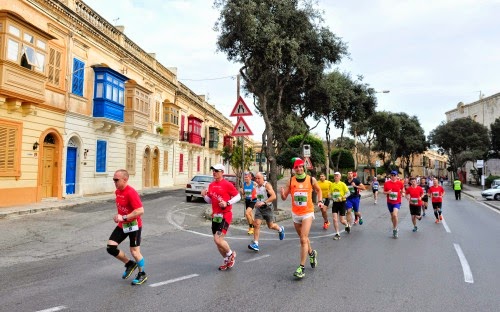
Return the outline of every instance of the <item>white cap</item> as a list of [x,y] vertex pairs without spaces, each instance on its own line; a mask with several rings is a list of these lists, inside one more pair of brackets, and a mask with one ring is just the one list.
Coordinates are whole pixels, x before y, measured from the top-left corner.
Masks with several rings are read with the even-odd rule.
[[334,175],[341,175],[341,173],[339,172],[335,172]]
[[224,166],[221,164],[216,164],[210,167],[211,170],[224,171]]

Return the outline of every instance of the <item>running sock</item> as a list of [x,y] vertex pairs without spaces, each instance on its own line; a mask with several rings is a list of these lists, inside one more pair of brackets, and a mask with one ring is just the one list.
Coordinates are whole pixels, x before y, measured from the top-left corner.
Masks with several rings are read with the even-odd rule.
[[249,225],[250,228],[254,228],[254,225],[252,224]]
[[226,253],[226,257],[229,258],[232,254],[233,253],[232,250],[230,250]]
[[143,257],[141,260],[137,262],[138,265],[141,271],[145,270],[144,269],[145,263],[145,261]]

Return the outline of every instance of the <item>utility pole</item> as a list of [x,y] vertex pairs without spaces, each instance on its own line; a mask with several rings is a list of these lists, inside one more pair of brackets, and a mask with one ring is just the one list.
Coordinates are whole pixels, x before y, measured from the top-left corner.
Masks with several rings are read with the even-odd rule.
[[[242,156],[241,175],[241,184],[242,188],[244,184],[244,173],[245,169],[244,166],[245,162],[244,151],[244,138],[242,135],[241,139],[242,151]],[[237,74],[237,99],[241,98],[240,97],[240,78],[241,78],[240,74]]]

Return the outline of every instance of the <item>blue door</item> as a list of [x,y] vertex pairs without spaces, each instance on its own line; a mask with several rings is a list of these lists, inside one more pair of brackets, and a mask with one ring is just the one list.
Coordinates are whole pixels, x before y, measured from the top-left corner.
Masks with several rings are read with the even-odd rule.
[[77,148],[75,147],[68,147],[67,150],[67,154],[66,175],[66,194],[74,194],[75,192],[76,170]]

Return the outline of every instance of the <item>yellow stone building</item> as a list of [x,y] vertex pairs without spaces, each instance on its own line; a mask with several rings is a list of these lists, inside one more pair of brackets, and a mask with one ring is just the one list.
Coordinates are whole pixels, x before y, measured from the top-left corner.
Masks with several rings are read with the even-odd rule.
[[80,0],[0,0],[0,207],[37,202],[48,198],[59,199],[69,196],[77,196],[114,191],[112,176],[115,170],[125,168],[131,173],[130,182],[137,189],[169,186],[188,182],[195,173],[208,173],[212,164],[222,162],[221,153],[224,144],[232,144],[233,124],[202,97],[177,80],[176,68],[167,68],[157,61],[154,54],[148,54],[126,36],[123,27],[115,27]]

